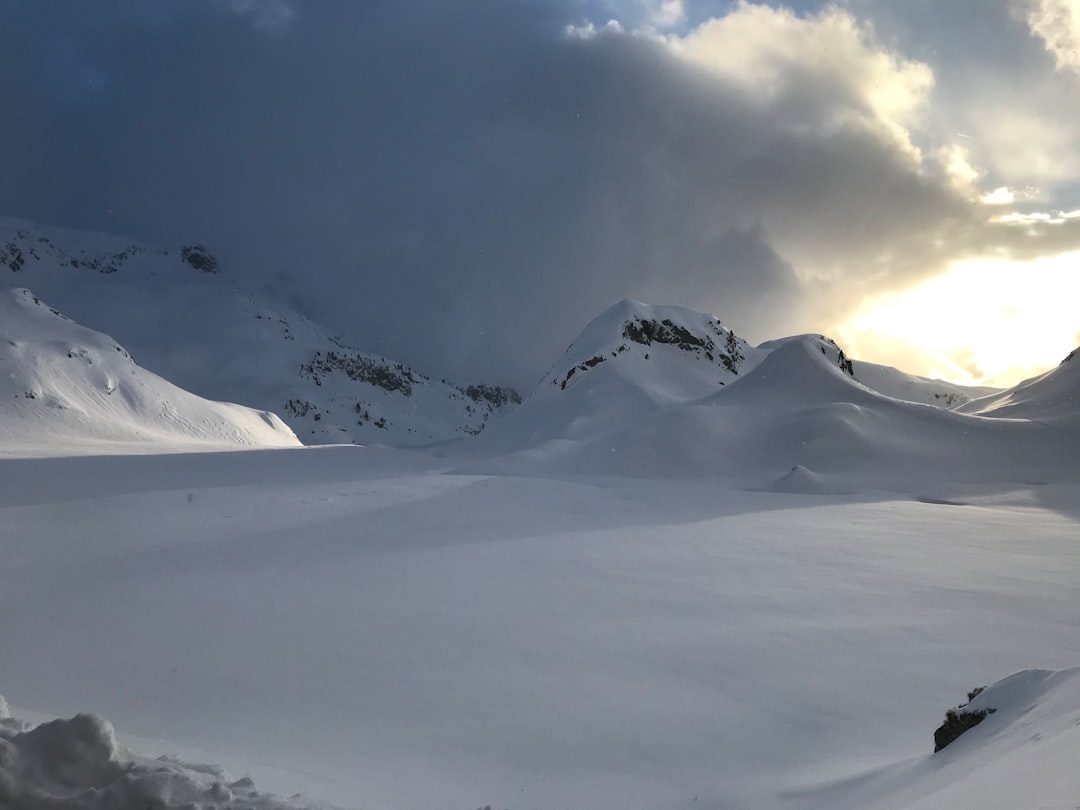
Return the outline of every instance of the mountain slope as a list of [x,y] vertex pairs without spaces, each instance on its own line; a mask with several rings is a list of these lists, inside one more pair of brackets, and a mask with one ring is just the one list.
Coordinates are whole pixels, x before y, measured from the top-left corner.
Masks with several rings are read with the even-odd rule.
[[933,405],[949,409],[961,409],[972,399],[998,393],[999,389],[983,386],[968,386],[912,375],[892,367],[859,360],[854,365],[856,379],[864,385],[891,398],[912,402]]
[[431,379],[403,364],[350,347],[284,303],[269,304],[253,293],[233,287],[215,259],[202,245],[152,249],[114,236],[50,228],[22,221],[0,219],[0,274],[9,274],[9,282],[27,286],[79,321],[107,332],[128,347],[145,367],[200,395],[243,403],[279,413],[305,443],[371,443],[412,446],[472,435],[484,429],[488,419],[512,408],[520,399],[513,390],[489,385],[459,385]]
[[974,400],[960,407],[961,411],[993,417],[1020,418],[1058,423],[1080,421],[1080,348],[1072,352],[1055,368],[1041,375],[1026,380],[1009,390],[988,395]]
[[274,414],[237,405],[209,401],[185,391],[135,364],[128,352],[109,337],[74,323],[23,288],[0,292],[0,453],[7,455],[59,455],[87,453],[299,446],[296,436]]

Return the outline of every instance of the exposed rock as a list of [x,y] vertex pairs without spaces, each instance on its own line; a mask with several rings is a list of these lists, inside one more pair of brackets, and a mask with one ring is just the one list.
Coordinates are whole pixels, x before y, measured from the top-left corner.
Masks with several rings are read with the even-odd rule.
[[994,713],[997,709],[988,707],[984,709],[964,711],[965,707],[979,694],[983,691],[985,687],[979,687],[968,693],[968,702],[946,712],[945,721],[934,733],[935,748],[933,752],[937,753],[949,745],[966,732],[980,723],[990,714]]
[[400,363],[381,362],[359,353],[339,353],[335,351],[316,352],[311,361],[301,366],[301,373],[320,385],[323,376],[339,370],[353,381],[370,383],[391,392],[398,392],[407,397],[412,395],[413,386],[418,380],[418,375],[412,370]]
[[191,245],[181,246],[181,259],[197,270],[207,273],[216,273],[219,267],[217,259],[201,244],[196,243]]
[[463,389],[465,394],[474,402],[486,402],[495,408],[500,408],[510,404],[516,405],[521,404],[522,399],[519,393],[513,388],[481,384],[469,385]]

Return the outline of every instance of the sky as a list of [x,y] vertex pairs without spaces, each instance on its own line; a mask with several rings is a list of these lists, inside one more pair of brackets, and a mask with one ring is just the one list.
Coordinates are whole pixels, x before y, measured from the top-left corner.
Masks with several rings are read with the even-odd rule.
[[753,343],[800,332],[827,332],[858,358],[959,381],[1005,385],[1057,363],[1079,342],[1080,245],[1080,0],[935,0],[762,3],[671,0],[112,0],[108,3],[0,0],[1,214],[69,227],[108,231],[157,245],[202,241],[236,282],[273,291],[359,347],[410,363],[431,376],[507,383],[528,390],[590,319],[621,297],[708,310]]

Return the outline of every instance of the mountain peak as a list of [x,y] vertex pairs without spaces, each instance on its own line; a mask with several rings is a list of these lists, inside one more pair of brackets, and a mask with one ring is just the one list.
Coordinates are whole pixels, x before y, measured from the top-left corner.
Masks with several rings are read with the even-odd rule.
[[621,367],[624,375],[632,369],[648,378],[657,374],[649,366],[670,367],[671,363],[697,362],[711,368],[706,372],[712,381],[708,387],[726,383],[739,372],[752,348],[713,316],[684,307],[651,305],[625,298],[603,312],[588,325],[556,364],[546,379],[561,390],[566,390],[573,380],[609,361]]

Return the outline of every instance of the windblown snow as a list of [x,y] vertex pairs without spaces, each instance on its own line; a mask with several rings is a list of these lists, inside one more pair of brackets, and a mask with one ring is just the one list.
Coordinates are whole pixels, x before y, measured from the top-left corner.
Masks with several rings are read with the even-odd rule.
[[[0,259],[24,288],[0,294],[0,688],[14,708],[0,701],[0,809],[305,808],[322,801],[349,808],[572,810],[976,808],[1074,808],[1080,800],[1080,416],[1076,359],[1009,391],[969,390],[859,361],[823,335],[798,335],[751,347],[710,314],[620,301],[586,328],[522,404],[501,388],[435,383],[392,361],[335,344],[324,329],[222,283],[211,253],[197,244],[169,254],[15,222]],[[979,713],[979,722],[935,754],[935,735],[947,713]],[[357,442],[374,430],[392,446],[305,447],[270,412],[277,402],[302,440]],[[60,315],[84,318],[171,373],[169,382],[137,365],[115,340]],[[339,428],[366,408],[371,422]],[[204,400],[176,384],[243,406]],[[206,319],[181,323],[197,304]]]

